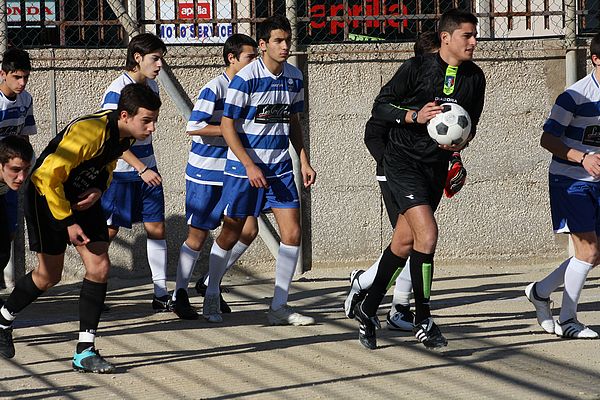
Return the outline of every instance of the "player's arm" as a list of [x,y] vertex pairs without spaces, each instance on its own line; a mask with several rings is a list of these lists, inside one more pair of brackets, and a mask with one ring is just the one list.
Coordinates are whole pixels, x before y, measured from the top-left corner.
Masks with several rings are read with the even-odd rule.
[[261,169],[256,165],[248,154],[242,143],[240,138],[235,129],[234,119],[223,116],[221,120],[221,130],[224,138],[229,148],[235,155],[245,168],[249,180],[251,184],[251,186],[259,188],[264,188],[268,187],[266,179]]
[[127,150],[122,154],[121,158],[135,169],[142,180],[147,184],[151,186],[156,186],[161,185],[162,181],[162,177],[155,171],[147,167],[140,159],[135,156],[131,150]]
[[290,133],[289,138],[291,143],[299,157],[302,177],[305,189],[309,187],[315,183],[316,173],[310,164],[304,145],[303,134],[299,119],[299,114],[293,114],[290,118]]
[[564,144],[560,138],[549,132],[544,132],[541,137],[540,144],[543,148],[547,150],[555,156],[562,159],[581,164],[586,171],[592,176],[596,178],[600,177],[600,154],[588,153],[575,149],[571,148]]
[[215,104],[219,96],[209,87],[203,87],[200,91],[188,121],[186,131],[187,135],[192,136],[198,135],[203,136],[222,136],[220,125],[211,124],[210,122],[213,117],[215,110]]

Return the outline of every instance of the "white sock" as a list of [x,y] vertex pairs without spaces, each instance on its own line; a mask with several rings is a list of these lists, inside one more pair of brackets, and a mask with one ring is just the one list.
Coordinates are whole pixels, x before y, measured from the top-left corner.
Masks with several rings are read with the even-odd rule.
[[562,305],[559,320],[562,322],[566,321],[571,318],[576,318],[577,310],[577,305],[587,276],[593,265],[589,263],[579,260],[574,257],[572,257],[566,269],[564,276],[564,287]]
[[300,251],[300,246],[291,246],[282,243],[280,246],[276,262],[275,286],[273,299],[271,305],[272,310],[277,310],[287,304],[289,289],[294,274]]
[[227,268],[227,263],[231,252],[223,249],[214,241],[209,258],[209,281],[207,286],[206,295],[220,295],[220,290],[219,286],[222,278]]
[[378,269],[379,263],[383,255],[379,255],[381,256],[365,271],[355,280],[353,285],[353,289],[358,290],[365,290],[371,287],[377,273]]
[[546,277],[536,283],[535,287],[535,291],[539,298],[548,298],[551,294],[554,291],[563,284],[567,267],[571,260],[571,258],[568,258]]
[[410,268],[408,262],[402,270],[398,277],[396,278],[394,290],[393,295],[392,306],[398,304],[409,307],[410,303],[410,297],[412,290],[412,284],[410,272]]
[[195,264],[200,254],[200,251],[196,251],[192,249],[184,242],[180,249],[176,280],[176,286],[171,299],[176,300],[176,291],[182,288],[187,290],[188,285],[194,270]]
[[151,271],[154,288],[154,293],[156,297],[162,297],[168,294],[166,283],[167,263],[167,247],[166,240],[158,240],[147,238],[147,256]]
[[228,262],[227,265],[227,270],[229,270],[234,263],[240,258],[249,247],[249,245],[247,245],[239,241],[234,245],[234,246],[231,251],[230,257]]
[[[250,246],[238,241],[234,246],[231,251],[225,272],[227,272],[233,265]],[[210,279],[208,272],[204,278],[204,285],[208,287]]]
[[78,341],[81,342],[88,343],[92,343],[92,345],[95,341],[95,334],[88,332],[79,332],[79,336]]

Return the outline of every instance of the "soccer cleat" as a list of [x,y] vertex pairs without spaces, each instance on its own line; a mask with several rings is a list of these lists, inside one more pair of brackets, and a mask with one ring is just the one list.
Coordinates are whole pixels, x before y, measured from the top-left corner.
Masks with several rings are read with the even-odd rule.
[[104,359],[94,347],[90,347],[80,353],[75,352],[72,363],[73,369],[79,372],[108,373],[111,373],[115,371],[115,366]]
[[162,312],[171,311],[173,306],[171,297],[169,294],[159,297],[153,296],[152,305],[153,310],[156,312]]
[[587,339],[596,339],[599,337],[598,333],[591,329],[574,318],[571,318],[566,321],[562,323],[557,320],[555,326],[555,334],[562,338]]
[[372,350],[377,348],[376,337],[376,329],[380,329],[381,327],[379,320],[376,316],[368,317],[370,316],[366,315],[362,309],[362,301],[355,305],[354,310],[353,309],[355,318],[359,323],[359,342],[365,347]]
[[0,328],[0,355],[6,358],[13,358],[15,355],[15,350],[12,335],[12,326],[7,328]]
[[430,348],[431,349],[443,347],[447,345],[447,340],[442,334],[438,327],[433,321],[434,320],[430,317],[417,324],[413,327],[413,332],[418,341],[424,344],[426,348]]
[[300,326],[311,325],[315,323],[314,318],[307,316],[301,314],[297,312],[291,307],[287,305],[285,305],[280,308],[276,310],[269,308],[267,317],[270,325],[287,325]]
[[414,314],[409,307],[399,304],[395,304],[392,308],[388,313],[386,318],[387,324],[388,329],[393,330],[397,330],[411,332],[414,327]]
[[188,294],[186,289],[182,288],[176,291],[176,300],[173,306],[173,311],[180,319],[189,320],[195,320],[199,319],[198,312],[190,305]]
[[219,300],[219,296],[215,295],[206,295],[204,298],[202,314],[205,319],[209,322],[215,323],[219,323],[223,322],[223,320],[219,306],[220,304]]
[[555,324],[552,315],[551,306],[551,302],[550,298],[543,299],[537,296],[535,289],[536,281],[527,286],[525,290],[525,294],[527,298],[534,306],[536,311],[536,315],[538,323],[547,333],[555,333]]
[[[205,276],[203,276],[195,283],[195,290],[200,296],[205,297],[207,288],[208,287],[204,284]],[[221,313],[231,313],[232,311],[230,307],[227,302],[223,298],[221,293],[220,296],[220,307]],[[220,292],[228,293],[228,290],[224,287],[220,285]]]
[[345,301],[344,307],[345,313],[348,318],[353,319],[354,317],[354,308],[356,304],[363,300],[366,295],[366,290],[356,289],[354,283],[356,282],[358,286],[357,278],[365,271],[361,270],[353,270],[350,275],[350,282],[351,284],[349,292]]

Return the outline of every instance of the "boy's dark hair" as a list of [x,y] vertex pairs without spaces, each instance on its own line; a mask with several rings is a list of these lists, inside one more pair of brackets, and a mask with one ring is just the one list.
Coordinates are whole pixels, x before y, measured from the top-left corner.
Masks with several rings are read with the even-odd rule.
[[438,32],[447,32],[451,34],[463,23],[471,23],[476,26],[478,23],[477,17],[470,12],[455,8],[449,10],[445,12],[441,15],[438,27]]
[[239,57],[243,50],[243,46],[251,46],[256,49],[258,46],[254,39],[244,34],[233,34],[228,38],[224,44],[223,52],[223,56],[226,67],[230,65],[228,58],[229,53],[233,54],[235,58],[239,60]]
[[283,30],[291,35],[291,26],[289,20],[285,16],[279,15],[274,15],[269,17],[262,22],[257,26],[257,41],[263,40],[267,43],[270,39],[271,31],[279,29]]
[[591,56],[595,55],[600,58],[600,33],[596,33],[593,37],[590,44],[590,58],[592,57]]
[[24,161],[31,162],[34,152],[32,146],[25,138],[15,135],[11,135],[0,140],[0,164],[6,164],[13,158],[20,158]]
[[441,46],[439,34],[434,31],[428,31],[420,34],[417,38],[414,45],[414,52],[415,56],[421,55],[437,51]]
[[25,71],[31,71],[31,63],[29,55],[26,51],[13,47],[4,52],[2,59],[2,64],[1,69],[6,73],[12,72],[20,70]]
[[124,87],[121,92],[120,98],[118,103],[117,112],[126,111],[131,116],[136,115],[140,107],[153,111],[158,110],[162,104],[159,97],[148,85],[136,83],[132,83]]
[[128,46],[125,69],[128,71],[134,71],[138,64],[134,57],[136,53],[139,53],[142,57],[152,52],[161,51],[164,55],[167,51],[165,43],[160,38],[153,34],[149,33],[142,33],[132,38]]

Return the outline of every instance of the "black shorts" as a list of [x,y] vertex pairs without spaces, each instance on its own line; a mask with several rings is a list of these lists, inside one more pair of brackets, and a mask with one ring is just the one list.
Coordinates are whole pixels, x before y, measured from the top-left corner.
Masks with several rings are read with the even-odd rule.
[[[62,221],[57,220],[53,217],[45,197],[39,194],[32,183],[28,182],[25,194],[25,214],[28,230],[29,242],[30,250],[40,253],[51,255],[59,255],[64,253],[68,244],[70,244],[67,228]],[[81,212],[74,211],[75,221],[82,229],[91,242],[109,242],[108,230],[101,205],[99,200],[93,206],[86,210]]]
[[440,203],[447,177],[448,165],[447,161],[428,164],[408,158],[390,157],[386,155],[384,162],[384,169],[388,184],[398,209],[399,213],[403,214],[409,209],[415,206],[422,205],[429,205],[434,212]]
[[387,181],[378,180],[385,207],[390,221],[392,228],[395,228],[399,214],[400,214],[399,208],[392,194]]

